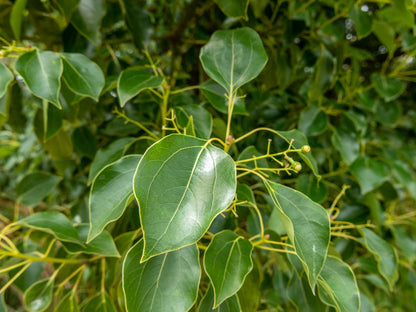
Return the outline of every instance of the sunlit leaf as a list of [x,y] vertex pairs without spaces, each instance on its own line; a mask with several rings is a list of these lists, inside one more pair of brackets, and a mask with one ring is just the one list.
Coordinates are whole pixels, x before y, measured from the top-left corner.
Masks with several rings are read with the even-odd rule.
[[24,303],[28,310],[32,312],[36,312],[45,311],[51,303],[52,299],[53,288],[54,280],[52,279],[43,279],[45,280],[38,281],[25,291],[24,296]]

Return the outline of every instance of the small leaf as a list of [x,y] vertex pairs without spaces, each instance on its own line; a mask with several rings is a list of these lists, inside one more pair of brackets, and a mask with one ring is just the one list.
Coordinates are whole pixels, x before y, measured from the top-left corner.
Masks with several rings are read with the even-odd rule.
[[115,312],[117,311],[112,300],[106,292],[103,296],[103,294],[98,294],[89,300],[85,305],[82,310],[84,312]]
[[358,36],[358,40],[370,34],[372,30],[372,17],[368,13],[361,10],[361,5],[356,4],[356,5],[351,6],[351,8],[348,14],[348,16],[353,22]]
[[216,308],[226,299],[235,294],[242,286],[245,278],[251,270],[253,266],[251,256],[253,246],[249,241],[229,230],[225,230],[215,235],[205,252],[204,259],[204,267],[206,272],[210,279],[214,289],[215,298],[213,307]]
[[325,265],[318,280],[320,298],[327,304],[333,306],[339,312],[355,312],[360,311],[360,295],[356,279],[354,273],[348,265],[339,259],[329,255],[326,260]]
[[61,53],[61,57],[63,61],[64,69],[62,78],[70,89],[70,90],[79,95],[89,97],[97,101],[105,83],[104,76],[99,66],[82,54],[74,53]]
[[52,235],[59,240],[64,241],[80,244],[80,238],[77,231],[71,223],[63,214],[56,212],[39,212],[32,215],[22,219],[18,221],[18,224],[25,226],[48,233]]
[[207,230],[215,217],[229,206],[234,198],[236,187],[236,171],[235,164],[231,157],[223,151],[211,145],[207,141],[187,136],[174,134],[166,137],[151,146],[141,158],[134,177],[134,193],[140,207],[140,217],[144,234],[145,246],[142,261],[156,255],[192,244],[199,240]]
[[71,291],[67,293],[59,303],[55,310],[57,312],[75,312],[79,311],[78,305],[76,299],[76,293],[75,291]]
[[279,184],[266,180],[265,184],[271,196],[276,209],[277,209],[282,222],[287,232],[289,239],[293,242],[296,253],[301,260],[308,277],[312,289],[313,291],[317,279],[324,265],[328,250],[330,235],[330,225],[328,216],[324,208],[311,200],[303,194],[297,191]]
[[264,49],[263,44],[258,34],[253,29],[246,27],[236,29],[216,31],[211,37],[207,44],[201,49],[200,58],[205,72],[213,79],[225,88],[228,94],[234,93],[240,87],[246,83],[257,77],[264,67],[267,61],[267,55]]
[[117,92],[119,96],[120,102],[120,106],[123,107],[126,103],[129,100],[137,95],[142,91],[147,89],[160,87],[165,79],[160,76],[156,76],[148,72],[131,68],[123,71],[120,76],[117,85]]
[[43,141],[46,141],[53,137],[62,127],[63,121],[63,117],[62,119],[63,112],[54,105],[49,105],[49,102],[45,101],[44,100],[43,111],[43,120],[44,126],[43,133],[44,131]]
[[327,128],[329,121],[327,116],[319,107],[315,105],[311,105],[302,111],[300,115],[299,124],[299,130],[303,133],[308,136],[315,136],[321,134]]
[[63,66],[62,61],[56,53],[48,51],[44,51],[40,52],[37,48],[21,55],[16,62],[15,69],[22,77],[29,89],[33,94],[50,102],[60,109],[62,108],[59,100],[59,94],[61,86],[60,80],[63,70]]
[[102,170],[98,174],[94,180],[91,189],[89,204],[90,218],[90,227],[88,237],[88,241],[90,241],[103,231],[106,225],[118,219],[133,199],[133,187],[132,182],[134,174],[141,156],[135,155],[130,155],[122,158],[114,163],[107,166]]
[[312,175],[304,174],[299,176],[296,182],[296,189],[303,193],[315,202],[322,202],[326,199],[328,192],[328,187],[325,183],[320,183],[317,178]]
[[205,139],[209,139],[211,135],[212,127],[212,116],[207,110],[200,106],[196,105],[187,105],[183,106],[179,106],[175,108],[176,115],[178,124],[181,128],[185,128],[191,115],[194,122],[195,135],[200,138]]
[[199,261],[199,254],[198,249],[195,244],[178,250],[154,257],[144,263],[140,263],[140,258],[143,252],[143,240],[141,240],[131,248],[127,254],[123,264],[123,289],[126,305],[126,310],[132,312],[169,312],[188,311],[197,299],[198,288],[201,271]]
[[398,260],[397,255],[395,249],[376,234],[370,230],[365,228],[360,228],[359,230],[364,240],[364,244],[367,249],[372,253],[377,262],[377,266],[380,273],[385,279],[388,283],[391,291],[393,290],[393,287],[399,276],[398,271]]
[[42,172],[33,172],[25,176],[19,183],[16,188],[16,192],[18,196],[18,200],[22,203],[27,206],[35,206],[41,202],[57,185],[61,181],[60,177],[52,175]]
[[393,100],[399,97],[405,90],[405,85],[402,81],[397,78],[384,76],[375,73],[370,76],[373,83],[374,83],[375,89],[380,96],[384,98],[384,100],[388,102]]
[[14,77],[14,76],[10,70],[1,62],[0,63],[0,98],[2,98],[5,94],[10,83],[13,81]]
[[374,159],[359,156],[350,167],[350,169],[353,174],[357,179],[360,185],[362,194],[365,194],[373,190],[379,186],[387,179],[388,175],[388,170],[387,166],[383,163]]
[[14,3],[10,16],[10,24],[14,35],[17,41],[20,41],[20,39],[22,24],[23,19],[25,10],[26,8],[27,0],[18,0]]
[[214,294],[213,287],[210,286],[204,297],[202,299],[200,303],[198,308],[198,312],[241,312],[242,310],[237,295],[231,296],[233,297],[228,298],[218,306],[214,308],[214,303],[215,299]]
[[84,36],[91,41],[97,46],[101,43],[101,37],[100,33],[101,21],[104,16],[106,12],[105,1],[103,0],[80,0],[76,10],[74,12],[71,19],[71,22],[76,29]]
[[39,281],[32,285],[25,291],[24,296],[24,303],[28,310],[32,312],[38,312],[46,310],[50,304],[52,300],[53,287],[54,281],[53,279],[45,279],[40,281]]
[[341,128],[338,129],[334,128],[332,129],[333,133],[331,140],[332,144],[335,148],[340,153],[342,158],[346,164],[350,164],[354,162],[359,156],[360,148],[360,142],[356,134],[352,131],[347,131]]
[[215,0],[215,1],[225,15],[232,17],[241,17],[247,20],[248,19],[247,14],[247,10],[249,2],[249,0]]

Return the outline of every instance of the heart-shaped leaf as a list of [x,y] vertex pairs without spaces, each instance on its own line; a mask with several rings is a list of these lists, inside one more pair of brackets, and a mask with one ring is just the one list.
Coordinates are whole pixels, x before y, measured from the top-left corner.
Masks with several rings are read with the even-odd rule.
[[199,254],[198,249],[195,244],[178,250],[154,257],[144,263],[140,263],[140,258],[143,252],[144,244],[142,239],[131,248],[127,254],[123,264],[123,289],[127,311],[142,312],[167,312],[188,311],[194,303],[197,297],[199,281],[201,272],[199,261]]
[[223,301],[236,293],[241,287],[247,274],[250,272],[253,266],[251,256],[253,246],[249,241],[229,230],[225,230],[215,235],[207,249],[204,256],[204,264],[205,270],[210,279],[213,286],[215,295],[214,308],[218,307]]
[[156,255],[192,244],[199,240],[207,230],[215,217],[229,206],[234,197],[236,189],[236,171],[235,164],[231,157],[223,151],[213,146],[207,141],[183,135],[174,134],[164,138],[150,147],[145,153],[139,163],[134,178],[134,193],[139,205],[145,245],[142,261]]
[[198,308],[198,312],[240,312],[245,310],[242,310],[239,302],[239,298],[235,295],[227,299],[218,306],[216,308],[214,305],[215,298],[214,295],[213,287],[209,287],[209,288],[205,295],[202,299],[200,303]]
[[28,310],[33,312],[37,312],[44,311],[50,304],[52,300],[53,287],[54,281],[53,279],[45,279],[40,281],[39,281],[32,285],[25,291],[24,296],[24,303]]
[[300,259],[307,274],[310,285],[313,291],[317,279],[324,265],[328,249],[330,237],[330,224],[328,216],[323,207],[309,199],[307,196],[297,191],[271,181],[265,181],[265,184],[270,194],[274,204],[279,213],[280,218],[287,232],[289,239],[293,242],[296,253]]
[[7,90],[9,84],[13,81],[14,77],[14,76],[10,70],[1,62],[0,63],[0,98],[3,97],[3,96]]
[[132,182],[134,174],[141,156],[137,155],[128,155],[109,165],[99,172],[92,185],[89,204],[90,216],[90,227],[88,237],[88,241],[94,239],[104,228],[108,224],[118,219],[133,199],[133,187]]
[[22,77],[31,92],[35,95],[52,103],[61,109],[61,105],[59,99],[59,94],[61,86],[61,82],[60,81],[63,70],[63,66],[61,58],[56,53],[49,51],[39,51],[37,48],[21,55],[16,62],[15,69]]
[[228,94],[232,94],[240,87],[246,83],[257,77],[264,67],[268,59],[260,37],[255,31],[247,27],[237,29],[216,31],[211,37],[207,44],[201,49],[200,58],[201,62],[206,73],[213,79],[225,88]]

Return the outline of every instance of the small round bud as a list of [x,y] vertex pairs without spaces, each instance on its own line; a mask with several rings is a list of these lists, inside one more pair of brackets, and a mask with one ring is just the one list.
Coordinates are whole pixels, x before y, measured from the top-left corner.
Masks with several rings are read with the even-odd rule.
[[270,234],[265,234],[264,237],[265,239],[269,239],[270,238]]
[[230,135],[229,135],[227,139],[227,141],[231,143],[235,141],[235,138]]
[[302,152],[305,153],[309,153],[311,149],[309,145],[303,145],[302,148]]
[[291,164],[292,169],[293,169],[297,172],[301,171],[302,170],[302,166],[299,162],[295,162]]

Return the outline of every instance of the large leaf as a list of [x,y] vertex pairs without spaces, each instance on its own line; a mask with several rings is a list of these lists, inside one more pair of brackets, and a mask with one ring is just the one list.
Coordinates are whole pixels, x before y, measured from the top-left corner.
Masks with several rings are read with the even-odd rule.
[[22,219],[18,221],[18,224],[25,226],[51,234],[59,240],[64,241],[80,244],[80,238],[76,229],[71,223],[63,214],[56,212],[39,212],[37,213]]
[[48,51],[39,51],[38,48],[21,55],[16,62],[15,69],[22,77],[28,87],[33,94],[48,101],[61,108],[61,105],[59,101],[59,94],[61,85],[60,80],[63,70],[63,66],[62,61],[56,53]]
[[215,1],[220,8],[224,13],[225,14],[231,17],[242,17],[246,19],[247,19],[247,10],[249,2],[249,0],[215,0]]
[[251,270],[253,266],[251,256],[253,246],[249,241],[229,230],[225,230],[215,235],[210,244],[205,252],[204,261],[205,270],[210,279],[214,289],[215,298],[213,307],[215,308],[228,298],[235,294],[242,286],[245,278]]
[[200,303],[198,308],[198,312],[241,312],[242,310],[239,302],[239,298],[235,295],[227,299],[222,303],[219,306],[215,307],[214,302],[215,301],[214,292],[212,287],[209,287],[209,288],[205,295],[202,299]]
[[101,24],[101,20],[104,16],[106,11],[105,4],[105,0],[80,0],[78,5],[71,19],[71,22],[78,31],[89,40],[98,46],[101,41],[100,28]]
[[90,219],[90,227],[88,237],[88,242],[96,237],[104,228],[109,223],[116,220],[120,217],[127,206],[133,199],[133,187],[132,182],[134,174],[141,156],[135,155],[130,155],[122,158],[116,162],[109,165],[99,172],[92,185],[91,190],[89,203]]
[[19,183],[16,188],[16,192],[18,196],[18,200],[22,203],[27,206],[35,206],[41,202],[56,186],[61,180],[61,178],[57,176],[51,175],[47,173],[41,172],[33,172],[25,176]]
[[160,87],[164,80],[163,76],[156,76],[148,72],[131,68],[123,71],[120,76],[117,85],[117,91],[119,96],[120,102],[120,106],[123,107],[126,103],[129,100],[140,93],[142,91],[146,89]]
[[399,276],[398,271],[398,258],[395,249],[389,244],[372,231],[366,228],[358,229],[363,237],[363,242],[365,246],[373,255],[377,262],[378,269],[380,273],[385,279],[388,283],[391,291],[393,287]]
[[37,312],[44,311],[50,304],[52,300],[52,296],[54,280],[52,279],[45,279],[40,281],[39,281],[32,285],[25,291],[24,296],[24,303],[28,310],[32,312]]
[[326,260],[325,265],[318,280],[320,298],[327,304],[333,306],[339,312],[355,312],[360,311],[360,295],[356,279],[354,273],[348,265],[339,259],[329,255]]
[[314,289],[317,279],[324,265],[327,254],[330,237],[330,224],[328,216],[325,210],[319,205],[300,192],[276,183],[266,180],[265,184],[287,232],[289,239],[293,242],[296,253],[301,260],[304,268],[306,272],[312,289]]
[[14,76],[10,70],[1,62],[0,63],[0,97],[1,99],[6,92],[9,84],[13,81],[14,77]]
[[123,288],[127,311],[130,312],[175,312],[188,311],[195,301],[197,297],[198,288],[201,271],[199,261],[199,253],[195,244],[178,250],[154,257],[144,263],[140,263],[140,258],[143,252],[143,240],[139,240],[129,251],[126,256],[123,266]]
[[360,156],[354,162],[350,167],[353,174],[357,179],[360,185],[362,194],[366,194],[382,184],[386,180],[388,176],[388,167],[383,163],[377,160]]
[[182,135],[173,134],[164,138],[150,147],[142,157],[134,177],[134,193],[139,205],[145,245],[142,261],[156,255],[192,244],[199,240],[207,230],[215,217],[229,206],[234,197],[236,188],[236,171],[235,164],[229,155],[204,140]]
[[63,79],[70,89],[70,90],[79,95],[89,97],[97,101],[105,82],[104,80],[104,76],[99,66],[82,54],[74,53],[62,53],[61,56],[64,66],[63,75]]
[[200,58],[205,72],[213,79],[225,88],[228,94],[231,94],[244,84],[257,77],[264,67],[267,61],[267,56],[260,38],[258,34],[252,29],[247,27],[237,29],[216,31],[211,37],[207,44],[201,49]]

